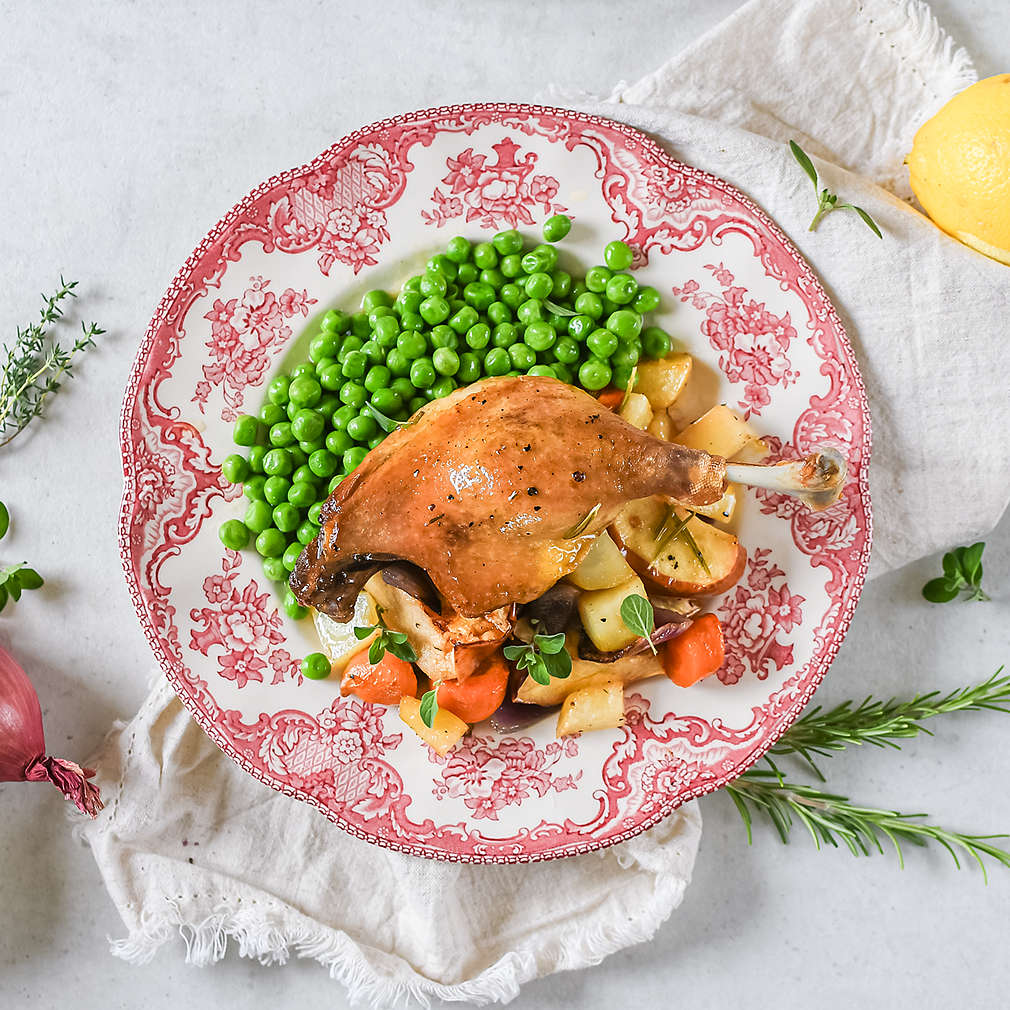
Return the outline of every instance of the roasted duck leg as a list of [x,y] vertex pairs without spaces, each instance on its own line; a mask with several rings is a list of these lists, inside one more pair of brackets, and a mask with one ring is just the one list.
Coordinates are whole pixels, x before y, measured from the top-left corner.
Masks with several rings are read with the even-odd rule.
[[[342,622],[350,619],[359,589],[372,574],[399,560],[422,568],[451,609],[467,618],[486,614],[504,605],[531,601],[576,567],[581,554],[629,500],[660,494],[692,506],[713,503],[725,493],[727,463],[722,458],[663,441],[635,428],[586,393],[553,379],[534,377],[505,377],[484,380],[429,404],[383,442],[337,488],[321,510],[322,531],[302,554],[289,582],[297,599]],[[778,490],[787,471],[777,464]],[[799,470],[791,477],[800,485],[804,478]],[[840,488],[843,472],[834,474]]]

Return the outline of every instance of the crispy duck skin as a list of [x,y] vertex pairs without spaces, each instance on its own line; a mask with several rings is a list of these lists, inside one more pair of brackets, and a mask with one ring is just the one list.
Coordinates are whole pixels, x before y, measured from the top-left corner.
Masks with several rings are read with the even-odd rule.
[[485,379],[425,406],[407,424],[388,436],[337,488],[321,509],[321,533],[304,551],[289,581],[298,600],[342,622],[350,619],[358,592],[371,575],[397,560],[423,568],[451,610],[469,618],[485,614],[505,605],[533,601],[577,565],[581,551],[605,528],[628,501],[659,493],[696,506],[719,500],[726,487],[726,460],[660,440],[630,425],[586,393],[552,378],[522,376]]

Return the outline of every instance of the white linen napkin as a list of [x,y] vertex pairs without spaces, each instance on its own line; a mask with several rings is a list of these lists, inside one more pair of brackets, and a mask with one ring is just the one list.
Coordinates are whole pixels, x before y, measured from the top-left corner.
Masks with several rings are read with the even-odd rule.
[[[670,63],[592,111],[632,123],[656,135],[675,155],[737,183],[781,224],[817,269],[843,315],[862,362],[876,424],[871,480],[876,514],[875,570],[892,567],[993,526],[1006,504],[1008,401],[1000,380],[997,321],[1005,317],[1008,270],[948,239],[889,191],[904,195],[901,161],[917,125],[975,77],[968,58],[939,30],[924,4],[874,0],[754,0]],[[240,770],[207,739],[161,679],[131,724],[115,728],[95,762],[107,807],[97,820],[81,827],[129,933],[113,945],[114,953],[140,963],[181,933],[189,962],[206,965],[223,957],[231,940],[240,954],[282,964],[291,955],[315,958],[358,999],[383,1007],[408,997],[486,1003],[513,998],[524,980],[596,963],[617,949],[647,939],[680,903],[690,878],[702,827],[697,803],[689,803],[648,833],[602,852],[529,866],[473,866],[427,862],[374,847],[346,835],[310,807],[269,789]],[[868,209],[886,232],[881,243],[852,215],[832,214],[813,235],[805,230],[814,208],[811,186],[782,147],[793,136],[814,156],[828,184]]]

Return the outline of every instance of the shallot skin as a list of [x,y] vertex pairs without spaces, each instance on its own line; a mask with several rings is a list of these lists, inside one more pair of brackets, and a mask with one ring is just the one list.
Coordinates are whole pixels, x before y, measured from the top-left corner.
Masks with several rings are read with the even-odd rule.
[[96,773],[71,761],[46,755],[41,709],[37,693],[24,671],[4,649],[0,646],[0,781],[49,781],[83,812],[94,818],[103,807],[97,787],[88,780]]

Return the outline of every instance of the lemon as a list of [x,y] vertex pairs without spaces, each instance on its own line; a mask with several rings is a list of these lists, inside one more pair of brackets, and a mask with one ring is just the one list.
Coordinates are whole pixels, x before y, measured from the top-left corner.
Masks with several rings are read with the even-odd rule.
[[1001,74],[978,82],[957,95],[917,131],[908,159],[911,187],[925,210],[939,227],[969,246],[1001,262],[1010,264],[1010,74]]

